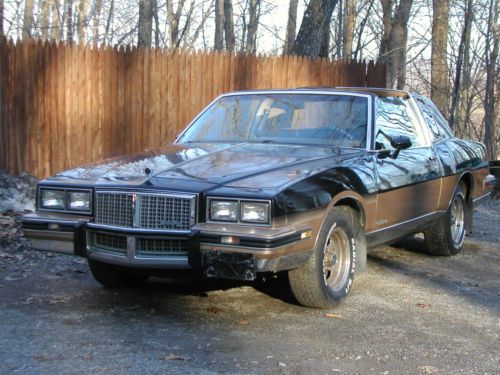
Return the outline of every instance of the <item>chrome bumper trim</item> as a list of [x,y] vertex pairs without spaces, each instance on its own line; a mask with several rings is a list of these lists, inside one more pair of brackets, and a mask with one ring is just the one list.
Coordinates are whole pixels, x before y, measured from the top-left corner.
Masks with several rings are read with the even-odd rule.
[[74,255],[74,236],[73,232],[50,231],[46,230],[23,229],[25,237],[31,240],[31,247],[35,249],[54,252],[71,255]]
[[126,234],[154,234],[171,235],[169,234],[176,235],[182,235],[186,236],[192,234],[192,230],[182,230],[160,229],[134,228],[132,227],[119,227],[101,224],[99,224],[88,222],[87,227],[91,229],[118,232]]
[[482,204],[490,198],[491,194],[490,192],[487,193],[479,197],[474,199],[473,202],[473,206],[476,206]]
[[124,256],[117,254],[113,254],[102,251],[94,251],[88,249],[87,254],[90,259],[104,262],[122,266],[138,268],[157,268],[180,269],[192,268],[189,265],[187,256],[170,256],[161,258],[159,257],[142,257],[132,256],[128,253]]
[[496,177],[493,175],[490,174],[486,176],[483,181],[483,189],[489,189],[494,187],[496,182]]

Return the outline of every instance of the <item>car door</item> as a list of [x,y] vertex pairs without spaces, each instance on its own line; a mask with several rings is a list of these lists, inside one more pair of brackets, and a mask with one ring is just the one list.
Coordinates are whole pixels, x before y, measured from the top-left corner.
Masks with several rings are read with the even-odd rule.
[[[378,151],[376,159],[376,165],[378,189],[375,229],[378,230],[403,224],[422,218],[436,210],[439,199],[441,184],[441,174],[440,165],[430,145],[428,134],[425,133],[418,109],[411,98],[407,96],[396,96],[392,97],[380,97],[376,98],[375,111],[374,148]],[[388,150],[393,154],[394,150],[389,137],[407,135],[412,143],[411,147],[400,151],[399,155],[395,158],[388,156]]]

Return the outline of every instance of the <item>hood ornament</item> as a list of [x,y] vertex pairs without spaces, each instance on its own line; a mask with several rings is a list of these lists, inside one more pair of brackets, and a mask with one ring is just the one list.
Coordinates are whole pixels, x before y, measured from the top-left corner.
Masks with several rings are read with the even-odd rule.
[[152,176],[153,174],[153,170],[151,168],[147,167],[143,169],[143,171],[148,180],[149,182],[149,180]]

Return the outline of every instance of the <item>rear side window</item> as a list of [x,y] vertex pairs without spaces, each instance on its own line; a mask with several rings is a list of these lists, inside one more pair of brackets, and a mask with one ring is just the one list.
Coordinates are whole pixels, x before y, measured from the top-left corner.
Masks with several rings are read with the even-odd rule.
[[390,142],[389,137],[405,135],[409,137],[412,143],[412,147],[424,146],[425,142],[420,131],[418,119],[416,115],[410,106],[407,99],[400,97],[378,97],[376,101],[376,122],[375,149],[392,149]]
[[436,141],[453,137],[453,133],[449,127],[446,120],[433,103],[428,99],[421,96],[414,96],[415,100],[435,140]]

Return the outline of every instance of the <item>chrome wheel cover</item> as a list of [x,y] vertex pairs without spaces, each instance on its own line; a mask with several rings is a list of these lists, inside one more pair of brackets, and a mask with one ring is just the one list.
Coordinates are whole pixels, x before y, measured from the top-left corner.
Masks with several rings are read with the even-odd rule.
[[460,195],[456,195],[453,200],[450,213],[450,228],[451,238],[453,242],[458,247],[462,241],[465,231],[465,210],[463,200]]
[[345,231],[334,226],[330,229],[324,249],[323,264],[323,279],[326,286],[330,288],[333,292],[337,292],[345,288],[349,279],[351,259],[351,253],[350,240]]

